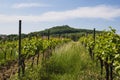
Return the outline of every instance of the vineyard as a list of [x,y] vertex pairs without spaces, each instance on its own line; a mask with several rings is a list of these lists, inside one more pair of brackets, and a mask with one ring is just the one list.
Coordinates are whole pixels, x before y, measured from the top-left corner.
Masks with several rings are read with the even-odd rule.
[[[120,37],[117,33],[116,35],[116,30],[110,27],[110,31],[102,31],[98,33],[97,34],[94,28],[93,33],[94,34],[90,33],[80,34],[79,37],[79,41],[78,38],[78,34],[76,38],[75,35],[70,38],[68,36],[65,38],[59,36],[61,35],[57,35],[60,37],[51,37],[50,34],[50,30],[48,30],[47,36],[45,35],[40,36],[38,35],[34,36],[30,36],[23,38],[21,38],[21,28],[19,28],[19,39],[13,40],[0,40],[0,80],[119,80],[120,78]],[[21,21],[18,26],[21,27]]]
[[[27,59],[31,58],[32,56],[32,60],[33,60],[31,64],[31,66],[33,66],[34,58],[34,57],[36,54],[38,58],[37,59],[37,65],[38,63],[39,55],[40,55],[42,54],[44,58],[46,58],[50,56],[51,55],[50,53],[46,55],[46,54],[43,53],[49,49],[50,50],[55,48],[55,46],[62,44],[65,42],[69,41],[69,39],[62,39],[62,40],[55,38],[49,39],[51,40],[44,39],[44,40],[40,38],[36,37],[32,37],[31,39],[28,38],[22,39],[21,54],[22,52],[21,57],[21,65],[23,66],[21,66],[23,69],[23,75],[24,73],[24,67],[25,65],[24,60]],[[18,41],[4,41],[6,42],[1,42],[0,45],[1,43],[0,47],[0,51],[1,55],[0,56],[1,57],[0,60],[0,65],[3,66],[1,65],[6,65],[10,63],[8,62],[15,61],[18,59]]]

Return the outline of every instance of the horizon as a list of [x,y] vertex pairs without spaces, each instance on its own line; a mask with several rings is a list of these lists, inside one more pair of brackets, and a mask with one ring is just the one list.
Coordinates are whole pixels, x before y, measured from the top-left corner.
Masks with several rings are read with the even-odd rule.
[[27,1],[21,0],[13,0],[9,1],[5,0],[1,0],[0,3],[0,34],[18,34],[19,20],[22,20],[22,33],[28,34],[28,33],[32,32],[39,31],[56,26],[67,25],[71,26],[70,27],[82,29],[91,29],[95,28],[98,30],[108,30],[110,25],[112,28],[116,29],[118,34],[120,34],[120,27],[119,29],[120,23],[120,0],[112,1],[114,0],[103,1],[105,0],[94,0],[90,1],[86,0],[52,0],[54,1],[46,0],[42,1],[38,0],[25,0]]
[[[27,33],[20,33],[23,34],[30,34],[31,33],[43,31],[47,29],[48,29],[56,27],[61,27],[65,25],[57,25],[59,26],[55,26],[48,28],[44,29],[44,30],[40,30]],[[71,28],[78,29],[84,29],[82,28],[77,28],[67,25],[68,26]],[[1,35],[19,35],[17,34],[0,34]],[[88,30],[93,30],[95,28],[91,29],[85,29]],[[98,30],[97,29],[97,31],[98,31]]]
[[[59,25],[57,26],[52,26],[52,27],[41,30],[31,32],[27,33],[20,33],[23,34],[28,35],[28,34],[36,32],[44,31],[44,30],[56,27],[61,27],[65,25]],[[18,34],[0,34],[0,36],[3,35],[3,36],[6,35],[6,36],[11,35],[20,35]],[[85,29],[85,28],[76,28],[72,26],[67,25],[68,27],[76,29]],[[110,30],[110,28],[107,30],[103,29],[105,30],[98,30],[95,28],[96,31],[106,31]],[[87,27],[86,30],[94,30],[94,28],[92,29],[87,29]],[[116,32],[118,35],[120,34]]]

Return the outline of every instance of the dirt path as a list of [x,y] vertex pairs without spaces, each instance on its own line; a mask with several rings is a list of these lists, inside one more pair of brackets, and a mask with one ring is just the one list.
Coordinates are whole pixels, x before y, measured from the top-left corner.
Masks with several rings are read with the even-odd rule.
[[[8,80],[10,77],[18,72],[18,61],[16,60],[17,61],[14,60],[9,62],[7,63],[9,64],[1,66],[0,69],[0,80]],[[27,64],[31,64],[32,62],[32,57],[30,58],[25,60],[25,64],[27,68]],[[34,61],[35,66],[36,64],[36,62],[37,58],[36,60],[37,56],[36,54]],[[39,61],[41,56],[40,54]]]
[[8,64],[0,67],[0,80],[8,80],[6,79],[11,78],[9,77],[17,72],[17,66],[18,68],[17,61],[12,60],[14,61],[8,62]]

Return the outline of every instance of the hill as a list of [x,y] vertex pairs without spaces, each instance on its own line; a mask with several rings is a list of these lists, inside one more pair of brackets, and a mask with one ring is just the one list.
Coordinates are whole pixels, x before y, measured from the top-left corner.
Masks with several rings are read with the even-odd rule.
[[[81,29],[73,28],[67,25],[62,25],[64,26],[56,26],[48,29],[42,30],[44,31],[33,32],[28,34],[28,36],[38,36],[36,35],[41,36],[46,36],[50,35],[52,37],[65,37],[73,39],[75,41],[79,39],[79,37],[87,34],[92,34],[93,32],[93,30],[85,29]],[[96,31],[97,33],[100,31]]]
[[56,35],[61,34],[65,34],[78,33],[93,33],[93,30],[85,29],[79,29],[73,28],[67,25],[62,25],[64,26],[57,26],[47,29],[46,29],[42,31],[29,33],[28,35],[34,36],[35,35],[39,35],[37,34],[42,35],[43,35],[47,36],[49,31],[50,33],[50,35]]

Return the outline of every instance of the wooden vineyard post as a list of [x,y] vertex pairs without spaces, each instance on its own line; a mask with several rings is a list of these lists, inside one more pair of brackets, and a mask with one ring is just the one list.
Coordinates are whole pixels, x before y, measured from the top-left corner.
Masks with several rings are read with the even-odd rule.
[[48,41],[50,38],[50,30],[48,30]]
[[[49,58],[52,54],[52,47],[50,45],[48,48],[48,53],[47,58]],[[48,40],[50,43],[50,30],[48,30]]]
[[21,25],[22,21],[20,19],[19,21],[19,47],[18,51],[19,49],[18,60],[18,76],[20,79],[20,73],[21,61]]
[[[93,36],[94,42],[93,48],[94,50],[95,43],[95,39],[96,33],[96,29],[94,28],[93,32]],[[92,54],[92,56],[94,61],[94,53],[92,51],[93,56]]]
[[[47,57],[51,56],[50,55],[50,47],[49,45],[48,50]],[[50,30],[48,30],[48,42],[50,39]]]

